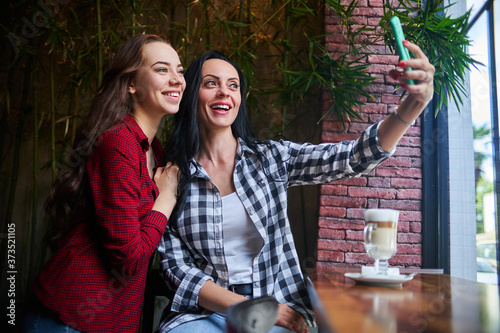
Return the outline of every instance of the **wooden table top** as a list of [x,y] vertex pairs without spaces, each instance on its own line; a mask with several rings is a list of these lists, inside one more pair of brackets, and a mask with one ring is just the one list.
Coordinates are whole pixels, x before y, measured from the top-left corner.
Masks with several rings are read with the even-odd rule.
[[359,284],[344,275],[345,272],[355,272],[355,269],[315,270],[309,275],[317,295],[311,297],[320,325],[320,332],[348,333],[353,332],[387,333],[414,332],[465,332],[463,333],[485,332],[500,333],[500,306],[498,285],[483,284],[442,274],[419,273],[410,281],[406,282],[400,287],[385,287]]

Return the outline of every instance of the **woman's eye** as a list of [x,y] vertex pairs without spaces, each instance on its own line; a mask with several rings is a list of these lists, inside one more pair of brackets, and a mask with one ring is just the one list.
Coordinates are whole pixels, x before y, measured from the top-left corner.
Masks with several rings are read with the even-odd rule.
[[158,68],[157,67],[156,72],[160,72],[164,73],[168,71],[167,68]]
[[232,83],[231,85],[230,83],[230,88],[232,89],[236,89],[235,90],[239,88],[239,85],[236,83]]
[[205,82],[205,86],[216,86],[216,82],[211,80]]

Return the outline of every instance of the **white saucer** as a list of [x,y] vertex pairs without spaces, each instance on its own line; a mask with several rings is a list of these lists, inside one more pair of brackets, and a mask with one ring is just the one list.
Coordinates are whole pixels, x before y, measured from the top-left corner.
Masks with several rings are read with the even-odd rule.
[[359,273],[345,273],[344,275],[349,278],[354,280],[358,283],[363,284],[383,286],[390,287],[398,287],[402,285],[402,283],[412,280],[415,274],[405,275],[362,275]]

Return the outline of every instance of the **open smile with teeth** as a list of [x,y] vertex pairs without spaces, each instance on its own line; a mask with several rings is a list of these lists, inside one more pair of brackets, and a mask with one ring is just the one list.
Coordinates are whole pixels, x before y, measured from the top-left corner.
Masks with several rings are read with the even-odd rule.
[[178,92],[164,92],[163,95],[174,97],[179,97],[180,95],[180,93]]
[[223,104],[214,104],[216,105],[212,105],[211,108],[215,110],[222,110],[227,111],[231,108],[227,105]]

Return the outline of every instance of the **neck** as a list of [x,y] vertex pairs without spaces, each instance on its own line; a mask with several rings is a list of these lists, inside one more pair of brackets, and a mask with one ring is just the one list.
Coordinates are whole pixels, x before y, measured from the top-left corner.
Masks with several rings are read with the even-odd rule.
[[153,119],[149,117],[145,117],[145,116],[141,114],[137,114],[133,112],[131,115],[136,121],[141,129],[147,137],[150,144],[151,144],[157,133],[159,126],[161,122],[161,118],[159,119]]
[[219,134],[212,133],[212,135],[201,135],[200,149],[195,158],[195,159],[199,161],[204,159],[214,162],[227,159],[234,160],[238,143],[236,138],[233,136],[231,131],[225,131],[222,133],[217,133]]

